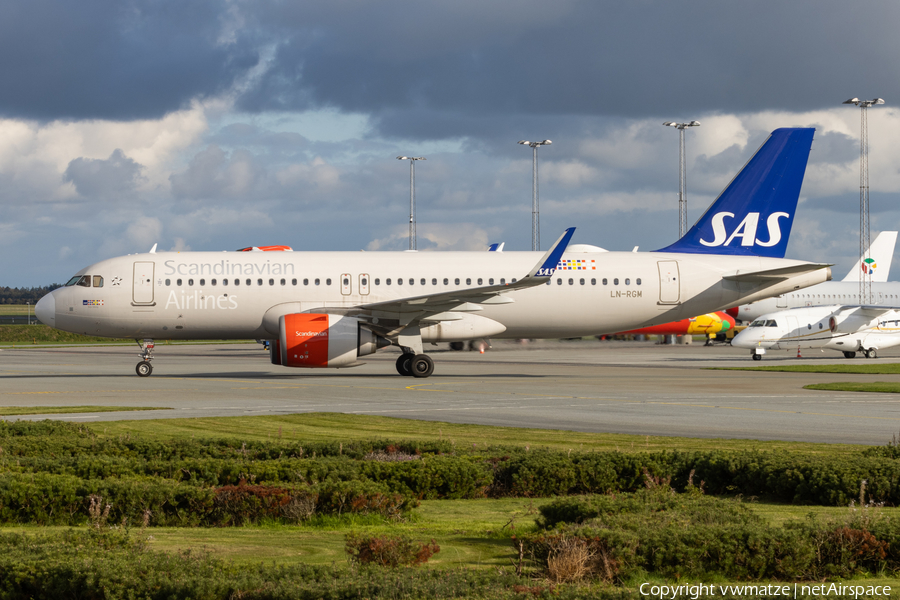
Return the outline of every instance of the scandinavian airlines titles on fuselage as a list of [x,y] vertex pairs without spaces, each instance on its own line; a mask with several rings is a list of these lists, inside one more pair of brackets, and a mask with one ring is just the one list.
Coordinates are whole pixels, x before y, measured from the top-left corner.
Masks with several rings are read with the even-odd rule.
[[178,263],[174,260],[165,260],[166,275],[273,275],[295,275],[295,264],[286,262],[282,263],[267,261],[263,263],[238,263],[225,259],[212,263]]

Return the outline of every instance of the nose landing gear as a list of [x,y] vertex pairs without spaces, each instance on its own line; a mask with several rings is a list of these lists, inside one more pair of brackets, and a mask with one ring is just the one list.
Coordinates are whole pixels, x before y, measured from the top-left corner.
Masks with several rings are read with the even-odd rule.
[[152,352],[155,346],[153,339],[144,339],[144,341],[136,340],[141,349],[139,355],[142,359],[136,366],[136,372],[139,377],[147,377],[152,374],[152,367],[150,363],[152,359]]

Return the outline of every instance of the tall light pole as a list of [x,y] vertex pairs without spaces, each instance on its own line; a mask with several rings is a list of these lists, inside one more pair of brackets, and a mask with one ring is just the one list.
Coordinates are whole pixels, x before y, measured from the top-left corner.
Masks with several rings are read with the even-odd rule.
[[545,140],[537,142],[532,142],[525,140],[520,140],[518,144],[529,146],[533,149],[533,199],[532,222],[532,251],[540,250],[540,235],[539,218],[538,195],[538,172],[537,151],[540,146],[553,144],[551,140]]
[[[868,145],[867,124],[867,109],[872,106],[884,104],[884,99],[876,98],[872,100],[860,100],[856,98],[852,98],[842,103],[857,105],[861,110],[860,159],[860,257],[861,261],[871,258],[868,256],[870,243],[869,210]],[[859,280],[859,304],[869,304],[873,303],[871,284],[871,269],[864,269]]]
[[409,250],[417,250],[416,229],[415,204],[415,161],[427,159],[424,157],[416,157],[398,156],[398,160],[410,160],[410,206],[409,229]]
[[685,152],[685,137],[684,132],[685,128],[700,126],[700,122],[696,121],[692,121],[687,123],[664,122],[664,126],[674,127],[679,130],[680,136],[680,149],[679,153],[680,159],[680,178],[679,201],[679,239],[685,235],[687,219],[686,212],[686,175]]

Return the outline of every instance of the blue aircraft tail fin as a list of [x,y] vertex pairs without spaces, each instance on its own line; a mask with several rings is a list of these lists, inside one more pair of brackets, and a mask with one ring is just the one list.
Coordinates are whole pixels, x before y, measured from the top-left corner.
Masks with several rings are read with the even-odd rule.
[[736,255],[752,255],[780,258],[784,257],[796,209],[815,129],[811,128],[783,128],[773,131],[766,141],[709,208],[681,239],[657,252],[699,253]]

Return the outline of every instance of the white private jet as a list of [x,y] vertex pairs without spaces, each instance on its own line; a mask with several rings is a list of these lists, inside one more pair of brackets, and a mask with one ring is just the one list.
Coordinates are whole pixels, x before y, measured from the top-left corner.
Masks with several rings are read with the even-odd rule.
[[854,358],[861,350],[867,358],[876,358],[878,350],[900,345],[900,311],[890,307],[833,305],[796,308],[763,315],[734,337],[731,346],[750,349],[753,360],[760,360],[767,350],[811,348],[820,348],[843,352],[845,358]]
[[848,273],[842,281],[830,281],[798,291],[794,291],[740,306],[726,311],[729,315],[746,323],[767,314],[787,308],[841,304],[860,304],[859,293],[859,283],[861,275],[867,274],[871,277],[873,301],[878,304],[900,305],[900,282],[887,282],[898,233],[894,231],[883,231],[876,238],[869,249]]
[[403,350],[395,365],[399,374],[425,378],[433,373],[433,360],[423,352],[423,343],[481,338],[561,338],[609,333],[683,319],[820,283],[831,278],[829,265],[783,259],[815,130],[808,128],[776,129],[683,239],[654,253],[607,252],[589,245],[567,248],[575,228],[567,229],[548,252],[300,252],[286,251],[147,253],[104,260],[80,270],[67,284],[42,298],[34,309],[43,323],[63,330],[96,336],[133,337],[142,348],[136,370],[141,377],[150,375],[154,339],[269,339],[272,363],[290,367],[346,367],[358,365],[360,358],[390,344]]

